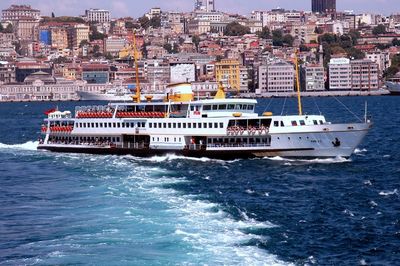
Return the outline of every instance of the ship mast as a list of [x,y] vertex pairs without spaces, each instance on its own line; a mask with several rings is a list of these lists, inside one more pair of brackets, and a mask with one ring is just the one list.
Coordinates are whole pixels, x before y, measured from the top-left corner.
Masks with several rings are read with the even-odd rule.
[[141,99],[141,92],[139,76],[138,60],[136,40],[136,30],[134,30],[133,33],[133,41],[134,59],[135,64],[136,82],[136,95],[133,97],[135,102],[140,103]]
[[296,76],[296,85],[297,89],[298,107],[298,111],[300,116],[302,116],[302,106],[300,90],[299,66],[298,59],[298,51],[296,48],[295,54],[295,58]]

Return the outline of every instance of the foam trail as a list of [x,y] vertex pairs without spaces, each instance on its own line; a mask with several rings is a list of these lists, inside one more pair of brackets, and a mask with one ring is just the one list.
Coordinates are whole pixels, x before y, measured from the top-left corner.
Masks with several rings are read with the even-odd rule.
[[264,159],[272,161],[292,162],[295,163],[315,164],[327,164],[342,163],[351,162],[351,159],[347,159],[342,157],[329,158],[323,159],[291,159],[285,158],[278,156],[274,157],[264,157]]
[[11,149],[28,150],[37,150],[39,143],[38,141],[28,141],[28,142],[20,144],[6,144],[0,143],[0,149]]

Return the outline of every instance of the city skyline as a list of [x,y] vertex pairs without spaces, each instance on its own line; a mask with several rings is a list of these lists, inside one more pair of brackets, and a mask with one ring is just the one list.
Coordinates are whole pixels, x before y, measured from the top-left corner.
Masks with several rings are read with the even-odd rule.
[[[84,9],[95,8],[107,9],[111,11],[112,17],[117,17],[130,16],[137,17],[142,15],[148,11],[151,7],[161,7],[162,10],[169,11],[193,11],[195,1],[191,0],[172,0],[167,2],[158,0],[150,0],[143,3],[135,4],[128,0],[104,1],[88,0],[84,2],[76,0],[63,0],[59,1],[41,0],[29,0],[23,1],[3,0],[0,4],[0,8],[4,9],[13,4],[28,4],[33,7],[41,10],[42,15],[50,15],[52,11],[57,16],[67,15],[76,16],[84,14]],[[253,10],[267,10],[278,7],[289,9],[293,9],[311,11],[311,0],[298,0],[294,4],[292,0],[270,0],[266,1],[258,0],[251,1],[250,3],[243,0],[216,0],[216,9],[222,11],[233,13],[248,14]],[[341,0],[337,0],[337,11],[349,10],[353,10],[357,13],[363,13],[367,12],[376,13],[389,14],[399,12],[392,8],[396,6],[397,0],[353,0],[345,2]]]

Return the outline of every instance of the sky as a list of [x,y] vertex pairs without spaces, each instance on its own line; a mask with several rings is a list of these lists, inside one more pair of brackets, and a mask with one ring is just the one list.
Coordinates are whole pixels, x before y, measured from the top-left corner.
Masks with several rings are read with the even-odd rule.
[[[42,15],[50,15],[53,11],[56,16],[67,15],[76,16],[84,14],[85,9],[96,8],[107,9],[111,11],[111,16],[114,18],[127,16],[136,17],[140,16],[147,12],[152,7],[160,7],[166,11],[192,11],[194,4],[194,0],[0,0],[0,9],[4,9],[8,7],[12,4],[29,4],[33,7],[41,10]],[[287,9],[306,10],[311,10],[311,0],[215,0],[217,9],[225,12],[242,14],[244,15],[248,14],[253,10],[268,10],[273,8],[280,7]],[[383,14],[400,13],[400,0],[337,0],[337,10],[353,10],[357,13],[366,13],[364,12]]]

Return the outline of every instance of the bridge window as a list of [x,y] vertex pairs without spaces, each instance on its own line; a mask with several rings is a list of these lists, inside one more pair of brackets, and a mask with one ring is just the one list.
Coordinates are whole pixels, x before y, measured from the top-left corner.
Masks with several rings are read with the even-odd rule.
[[292,121],[291,124],[292,122],[292,126],[297,126],[297,124],[298,126],[297,121]]
[[181,123],[178,123],[177,126],[179,128],[181,128]]
[[204,111],[208,111],[211,110],[211,105],[204,105],[203,108]]
[[281,128],[282,127],[284,127],[284,122],[282,120],[280,123]]
[[207,123],[203,123],[203,128],[207,128]]
[[279,127],[279,121],[274,121],[274,127]]
[[196,128],[197,126],[197,124],[195,123],[193,123],[193,128]]
[[158,123],[158,128],[162,128],[162,123]]
[[214,124],[211,123],[210,122],[208,127],[210,128],[214,127],[212,125]]
[[218,110],[218,105],[212,105],[212,110]]
[[177,126],[177,124],[175,123],[173,123],[173,128],[176,128]]
[[300,125],[304,126],[305,125],[305,121],[304,120],[300,120]]
[[199,129],[202,128],[202,124],[200,123],[198,123],[198,127]]
[[224,126],[223,122],[220,123],[220,128],[223,128]]
[[220,105],[219,106],[219,110],[226,110],[227,109],[227,105],[226,104],[222,104]]
[[253,110],[254,109],[254,105],[248,105],[247,110]]
[[317,120],[313,120],[313,124],[316,125],[318,125],[318,121]]
[[234,110],[235,109],[235,105],[233,104],[228,104],[228,110]]

